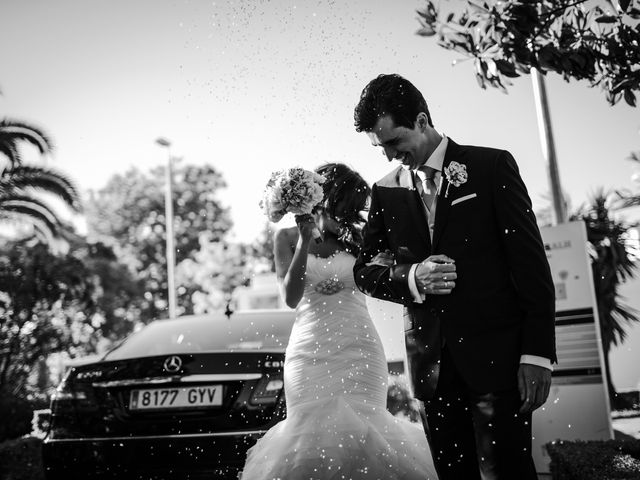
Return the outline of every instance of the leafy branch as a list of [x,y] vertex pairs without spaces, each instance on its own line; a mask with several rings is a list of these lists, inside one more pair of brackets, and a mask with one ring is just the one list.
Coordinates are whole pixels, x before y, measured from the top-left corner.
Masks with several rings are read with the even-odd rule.
[[436,36],[441,47],[461,53],[474,61],[476,78],[481,88],[492,86],[506,93],[511,79],[529,73],[533,67],[542,73],[557,72],[566,80],[587,80],[592,87],[599,86],[604,92],[607,100],[612,106],[622,99],[630,106],[636,106],[636,95],[640,88],[640,0],[621,0],[617,2],[601,2],[589,8],[587,0],[514,0],[474,2],[470,0],[462,11],[443,12],[433,1],[427,0],[425,6],[417,11],[420,28],[416,33],[421,36]]

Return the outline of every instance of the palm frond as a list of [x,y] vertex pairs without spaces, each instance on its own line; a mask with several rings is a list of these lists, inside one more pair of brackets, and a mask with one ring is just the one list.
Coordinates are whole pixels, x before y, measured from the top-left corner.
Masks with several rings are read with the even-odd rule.
[[19,120],[5,118],[0,121],[0,143],[22,141],[30,144],[37,148],[41,154],[50,153],[54,148],[53,143],[46,133],[38,127],[32,124]]
[[31,223],[37,221],[45,226],[50,231],[52,236],[58,236],[58,228],[61,223],[55,213],[43,202],[35,198],[27,196],[19,197],[15,196],[8,199],[4,199],[0,198],[0,215],[5,215],[9,214],[14,218],[20,218],[27,222]]
[[630,195],[622,197],[620,200],[620,207],[618,208],[628,208],[633,207],[640,206],[640,194],[638,195],[631,195],[630,193]]
[[9,163],[9,167],[12,168],[21,163],[22,159],[19,151],[14,143],[10,142],[4,142],[0,141],[0,154],[4,155],[7,159]]
[[619,291],[620,285],[637,274],[637,263],[627,244],[626,236],[629,229],[638,225],[618,220],[612,214],[620,205],[621,192],[611,193],[602,188],[598,188],[573,216],[574,219],[581,219],[586,223],[588,240],[595,254],[592,265],[603,344],[607,353],[612,346],[617,346],[625,341],[629,324],[639,321],[639,312],[623,303]]
[[638,320],[638,316],[639,312],[635,309],[627,305],[622,303],[618,300],[612,311],[611,315],[613,321],[612,323],[617,327],[613,329],[614,333],[612,340],[613,345],[617,346],[623,343],[627,337],[627,327],[631,326],[632,323]]
[[[7,211],[3,212],[0,212],[0,223],[12,226],[18,229],[24,229],[25,227],[29,227],[29,232],[21,236],[28,238],[35,236],[42,244],[53,245],[55,241],[59,236],[54,235],[54,231],[51,230],[46,222],[35,217],[26,217],[20,213],[14,212]],[[59,235],[59,230],[55,232]]]
[[5,191],[21,191],[29,188],[46,192],[55,195],[61,199],[70,207],[77,212],[81,211],[81,203],[79,193],[75,185],[67,176],[53,169],[34,166],[24,166],[18,166],[2,175],[0,179],[0,192]]

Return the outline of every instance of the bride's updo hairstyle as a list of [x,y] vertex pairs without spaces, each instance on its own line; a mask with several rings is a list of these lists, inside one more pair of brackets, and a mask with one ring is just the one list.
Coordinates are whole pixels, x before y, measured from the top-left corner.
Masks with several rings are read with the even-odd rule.
[[323,185],[324,197],[324,212],[340,224],[339,239],[350,254],[357,255],[361,249],[363,239],[362,232],[366,219],[361,213],[367,209],[371,190],[368,184],[360,175],[345,164],[337,163],[327,163],[317,168],[316,172],[324,176],[326,180]]

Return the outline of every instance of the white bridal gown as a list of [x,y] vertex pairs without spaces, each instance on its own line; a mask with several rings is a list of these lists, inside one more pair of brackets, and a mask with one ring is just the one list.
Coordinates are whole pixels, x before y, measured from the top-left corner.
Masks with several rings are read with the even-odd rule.
[[273,427],[249,450],[241,480],[379,480],[414,480],[437,479],[428,445],[421,427],[394,417],[386,410],[387,382],[387,366],[380,338],[368,313],[364,296],[354,284],[352,269],[355,258],[346,252],[338,252],[331,257],[322,259],[309,254],[304,295],[297,308],[297,314],[286,352],[284,380],[288,417]]

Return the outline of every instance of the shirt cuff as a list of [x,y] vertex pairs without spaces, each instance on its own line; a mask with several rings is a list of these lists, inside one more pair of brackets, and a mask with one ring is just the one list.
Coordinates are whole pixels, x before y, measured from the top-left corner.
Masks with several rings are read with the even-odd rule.
[[415,277],[415,272],[417,268],[418,264],[413,264],[410,269],[408,277],[408,285],[413,298],[415,303],[423,303],[425,299],[425,296],[419,292],[416,282]]
[[530,364],[545,368],[553,371],[553,366],[552,368],[551,360],[547,358],[533,355],[526,355],[522,354],[520,358],[520,363]]

